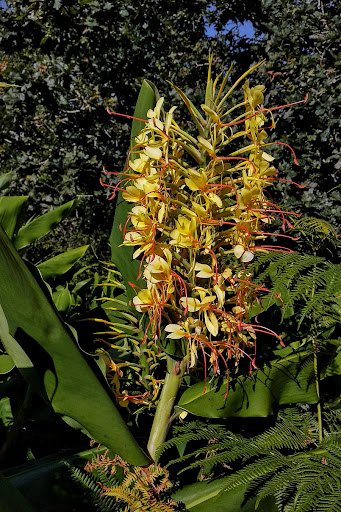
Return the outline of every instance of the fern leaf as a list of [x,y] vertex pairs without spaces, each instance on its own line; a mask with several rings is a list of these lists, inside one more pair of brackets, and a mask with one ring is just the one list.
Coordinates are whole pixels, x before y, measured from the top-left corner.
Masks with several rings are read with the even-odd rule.
[[[100,512],[112,512],[115,510],[120,510],[115,500],[110,497],[102,497],[103,491],[97,480],[91,475],[78,468],[74,467],[70,467],[71,476],[74,481],[83,488],[84,492],[88,497],[91,502],[96,506],[96,510]],[[109,484],[114,485],[115,481],[117,483],[115,479],[103,475],[102,478]]]

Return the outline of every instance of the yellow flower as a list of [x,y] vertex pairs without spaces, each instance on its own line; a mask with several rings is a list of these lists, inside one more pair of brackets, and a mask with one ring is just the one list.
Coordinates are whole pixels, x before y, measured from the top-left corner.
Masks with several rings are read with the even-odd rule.
[[144,152],[150,159],[155,160],[161,160],[162,156],[162,152],[160,148],[158,147],[147,146],[144,148]]
[[164,282],[168,283],[167,291],[167,295],[174,293],[174,286],[172,280],[171,265],[172,255],[168,249],[164,249],[163,253],[164,252],[167,258],[167,261],[159,255],[155,255],[153,259],[146,266],[143,274],[146,280],[153,284]]
[[194,218],[189,219],[181,215],[175,222],[176,228],[170,234],[170,244],[179,247],[190,247],[194,245],[196,241],[196,223]]
[[246,249],[241,245],[236,245],[233,250],[234,254],[237,259],[240,259],[241,262],[246,263],[252,261],[253,257],[254,259],[254,254],[253,252]]
[[166,338],[175,339],[180,339],[184,337],[188,334],[184,328],[177,324],[169,324],[165,327],[165,331],[169,333]]
[[143,289],[138,292],[137,296],[134,297],[133,300],[134,305],[137,311],[143,313],[147,312],[154,303],[154,298],[152,294],[150,289]]
[[122,196],[125,201],[130,202],[138,203],[138,202],[142,201],[145,195],[144,191],[134,186],[127,186],[125,190],[122,192]]
[[190,177],[189,178],[185,178],[185,182],[189,189],[193,191],[201,190],[205,190],[207,183],[207,177],[206,173],[202,170],[199,172],[193,169],[188,169],[188,173]]
[[199,292],[200,300],[196,298],[190,297],[181,297],[180,302],[183,308],[186,309],[190,312],[199,312],[199,316],[203,311],[204,317],[204,321],[206,326],[208,330],[213,336],[217,336],[219,329],[219,325],[218,320],[211,308],[211,303],[216,300],[216,295],[206,295],[207,292],[204,288],[198,287],[195,289]]

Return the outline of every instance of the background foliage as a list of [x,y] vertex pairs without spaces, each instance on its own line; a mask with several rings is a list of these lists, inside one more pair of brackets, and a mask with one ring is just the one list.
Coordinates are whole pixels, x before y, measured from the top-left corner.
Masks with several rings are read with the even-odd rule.
[[[82,200],[78,208],[78,230],[74,229],[75,220],[63,225],[57,237],[64,249],[73,244],[96,243],[96,251],[107,250],[106,235],[111,224],[112,208],[108,202],[103,216],[104,193],[98,181],[103,164],[108,170],[121,170],[129,143],[130,122],[106,114],[105,107],[131,115],[143,77],[151,79],[159,85],[162,94],[167,90],[166,79],[175,82],[195,99],[204,93],[199,86],[204,82],[208,49],[214,50],[216,71],[235,62],[234,77],[265,57],[266,63],[260,69],[261,79],[267,87],[269,104],[278,105],[298,100],[309,94],[309,102],[302,109],[290,108],[282,117],[274,136],[295,145],[301,168],[294,167],[289,152],[281,148],[282,171],[290,178],[307,184],[303,197],[303,210],[313,214],[317,213],[335,222],[338,216],[337,205],[336,173],[340,166],[338,151],[336,106],[340,101],[340,85],[337,79],[339,20],[335,1],[325,3],[309,0],[297,1],[228,2],[198,0],[191,2],[118,0],[102,2],[95,0],[77,0],[71,4],[62,0],[11,1],[8,9],[1,12],[1,67],[3,80],[21,87],[0,90],[1,130],[0,163],[3,172],[14,170],[17,175],[10,193],[28,194],[32,199],[29,209],[31,214],[40,213],[77,196]],[[240,31],[241,23],[252,22],[256,32],[252,40]],[[298,200],[293,189],[288,187],[285,200],[296,207]],[[45,242],[45,250],[53,255],[53,238]]]

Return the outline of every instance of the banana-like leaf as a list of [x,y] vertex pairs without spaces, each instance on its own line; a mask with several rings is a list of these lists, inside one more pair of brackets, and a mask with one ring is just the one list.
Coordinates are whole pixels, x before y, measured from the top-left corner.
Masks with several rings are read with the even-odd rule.
[[61,275],[65,273],[84,255],[86,251],[89,246],[85,245],[75,249],[65,252],[49,259],[37,265],[37,267],[41,273],[44,279]]
[[[135,295],[135,290],[127,283],[130,282],[144,288],[144,282],[136,279],[139,274],[139,261],[132,259],[134,248],[126,246],[121,246],[123,239],[122,230],[125,225],[132,207],[130,203],[125,202],[122,198],[121,192],[118,195],[117,202],[112,230],[110,237],[111,253],[111,260],[115,265],[121,274],[126,287],[128,300],[132,299]],[[141,119],[147,119],[146,114],[149,109],[153,109],[156,103],[157,97],[155,86],[149,82],[144,80],[142,84],[135,110],[134,117]],[[144,123],[137,120],[133,120],[131,134],[131,148],[135,144],[134,140],[139,131],[144,127]],[[134,155],[130,156],[133,160]]]
[[43,383],[46,394],[52,406],[57,413],[74,418],[95,439],[131,463],[137,465],[143,465],[148,462],[148,458],[138,445],[118,411],[101,379],[90,366],[79,350],[70,330],[60,319],[55,309],[14,248],[4,231],[0,227],[0,304],[3,310],[2,320],[0,324],[0,337],[8,354],[12,357],[19,370],[33,364]]
[[0,191],[6,189],[9,184],[11,181],[15,172],[11,171],[7,173],[3,173],[0,177]]
[[5,374],[9,372],[13,369],[15,365],[12,358],[7,354],[0,354],[0,375],[3,374]]
[[313,374],[313,360],[311,352],[302,352],[297,354],[293,354],[282,359],[273,361],[269,365],[257,370],[249,377],[240,377],[230,382],[227,399],[225,397],[227,390],[227,383],[226,378],[219,386],[208,383],[205,390],[205,382],[195,384],[184,392],[179,401],[178,407],[196,415],[214,418],[241,417],[266,417],[273,413],[273,406],[300,402],[309,403],[314,403],[318,402]]
[[[228,482],[229,476],[215,480],[206,482],[199,482],[192,484],[186,486],[172,495],[174,500],[183,502],[186,506],[186,510],[197,512],[254,512],[255,508],[256,498],[249,500],[243,506],[244,497],[247,486],[245,485],[239,487],[228,492],[221,492],[226,482]],[[261,504],[266,508],[260,507],[258,512],[277,512],[278,510],[274,498],[265,499]]]
[[51,211],[36,218],[20,228],[14,240],[14,245],[17,250],[21,249],[50,232],[56,225],[70,214],[77,204],[76,200],[72,200],[56,208]]
[[33,512],[35,511],[25,498],[23,496],[12,484],[5,476],[0,473],[0,508],[1,512]]
[[28,196],[2,196],[0,199],[0,224],[10,239],[12,239],[21,223],[21,221],[23,218],[23,208],[28,199]]

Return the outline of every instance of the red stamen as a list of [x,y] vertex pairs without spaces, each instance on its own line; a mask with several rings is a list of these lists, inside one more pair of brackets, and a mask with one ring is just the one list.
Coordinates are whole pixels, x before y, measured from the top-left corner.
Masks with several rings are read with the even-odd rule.
[[140,121],[146,123],[149,121],[147,120],[142,119],[132,116],[115,112],[110,111],[108,106],[106,109],[109,114],[113,115],[120,116],[135,120]]
[[266,181],[281,181],[296,185],[297,187],[301,188],[305,188],[306,186],[305,184],[301,185],[297,183],[290,180],[280,178],[276,178],[269,177],[265,178],[259,178]]
[[270,145],[282,145],[289,148],[294,158],[294,162],[296,165],[300,165],[299,164],[297,160],[296,155],[294,151],[291,147],[291,146],[285,143],[281,142],[270,142],[272,143],[262,144],[261,147],[262,147]]

